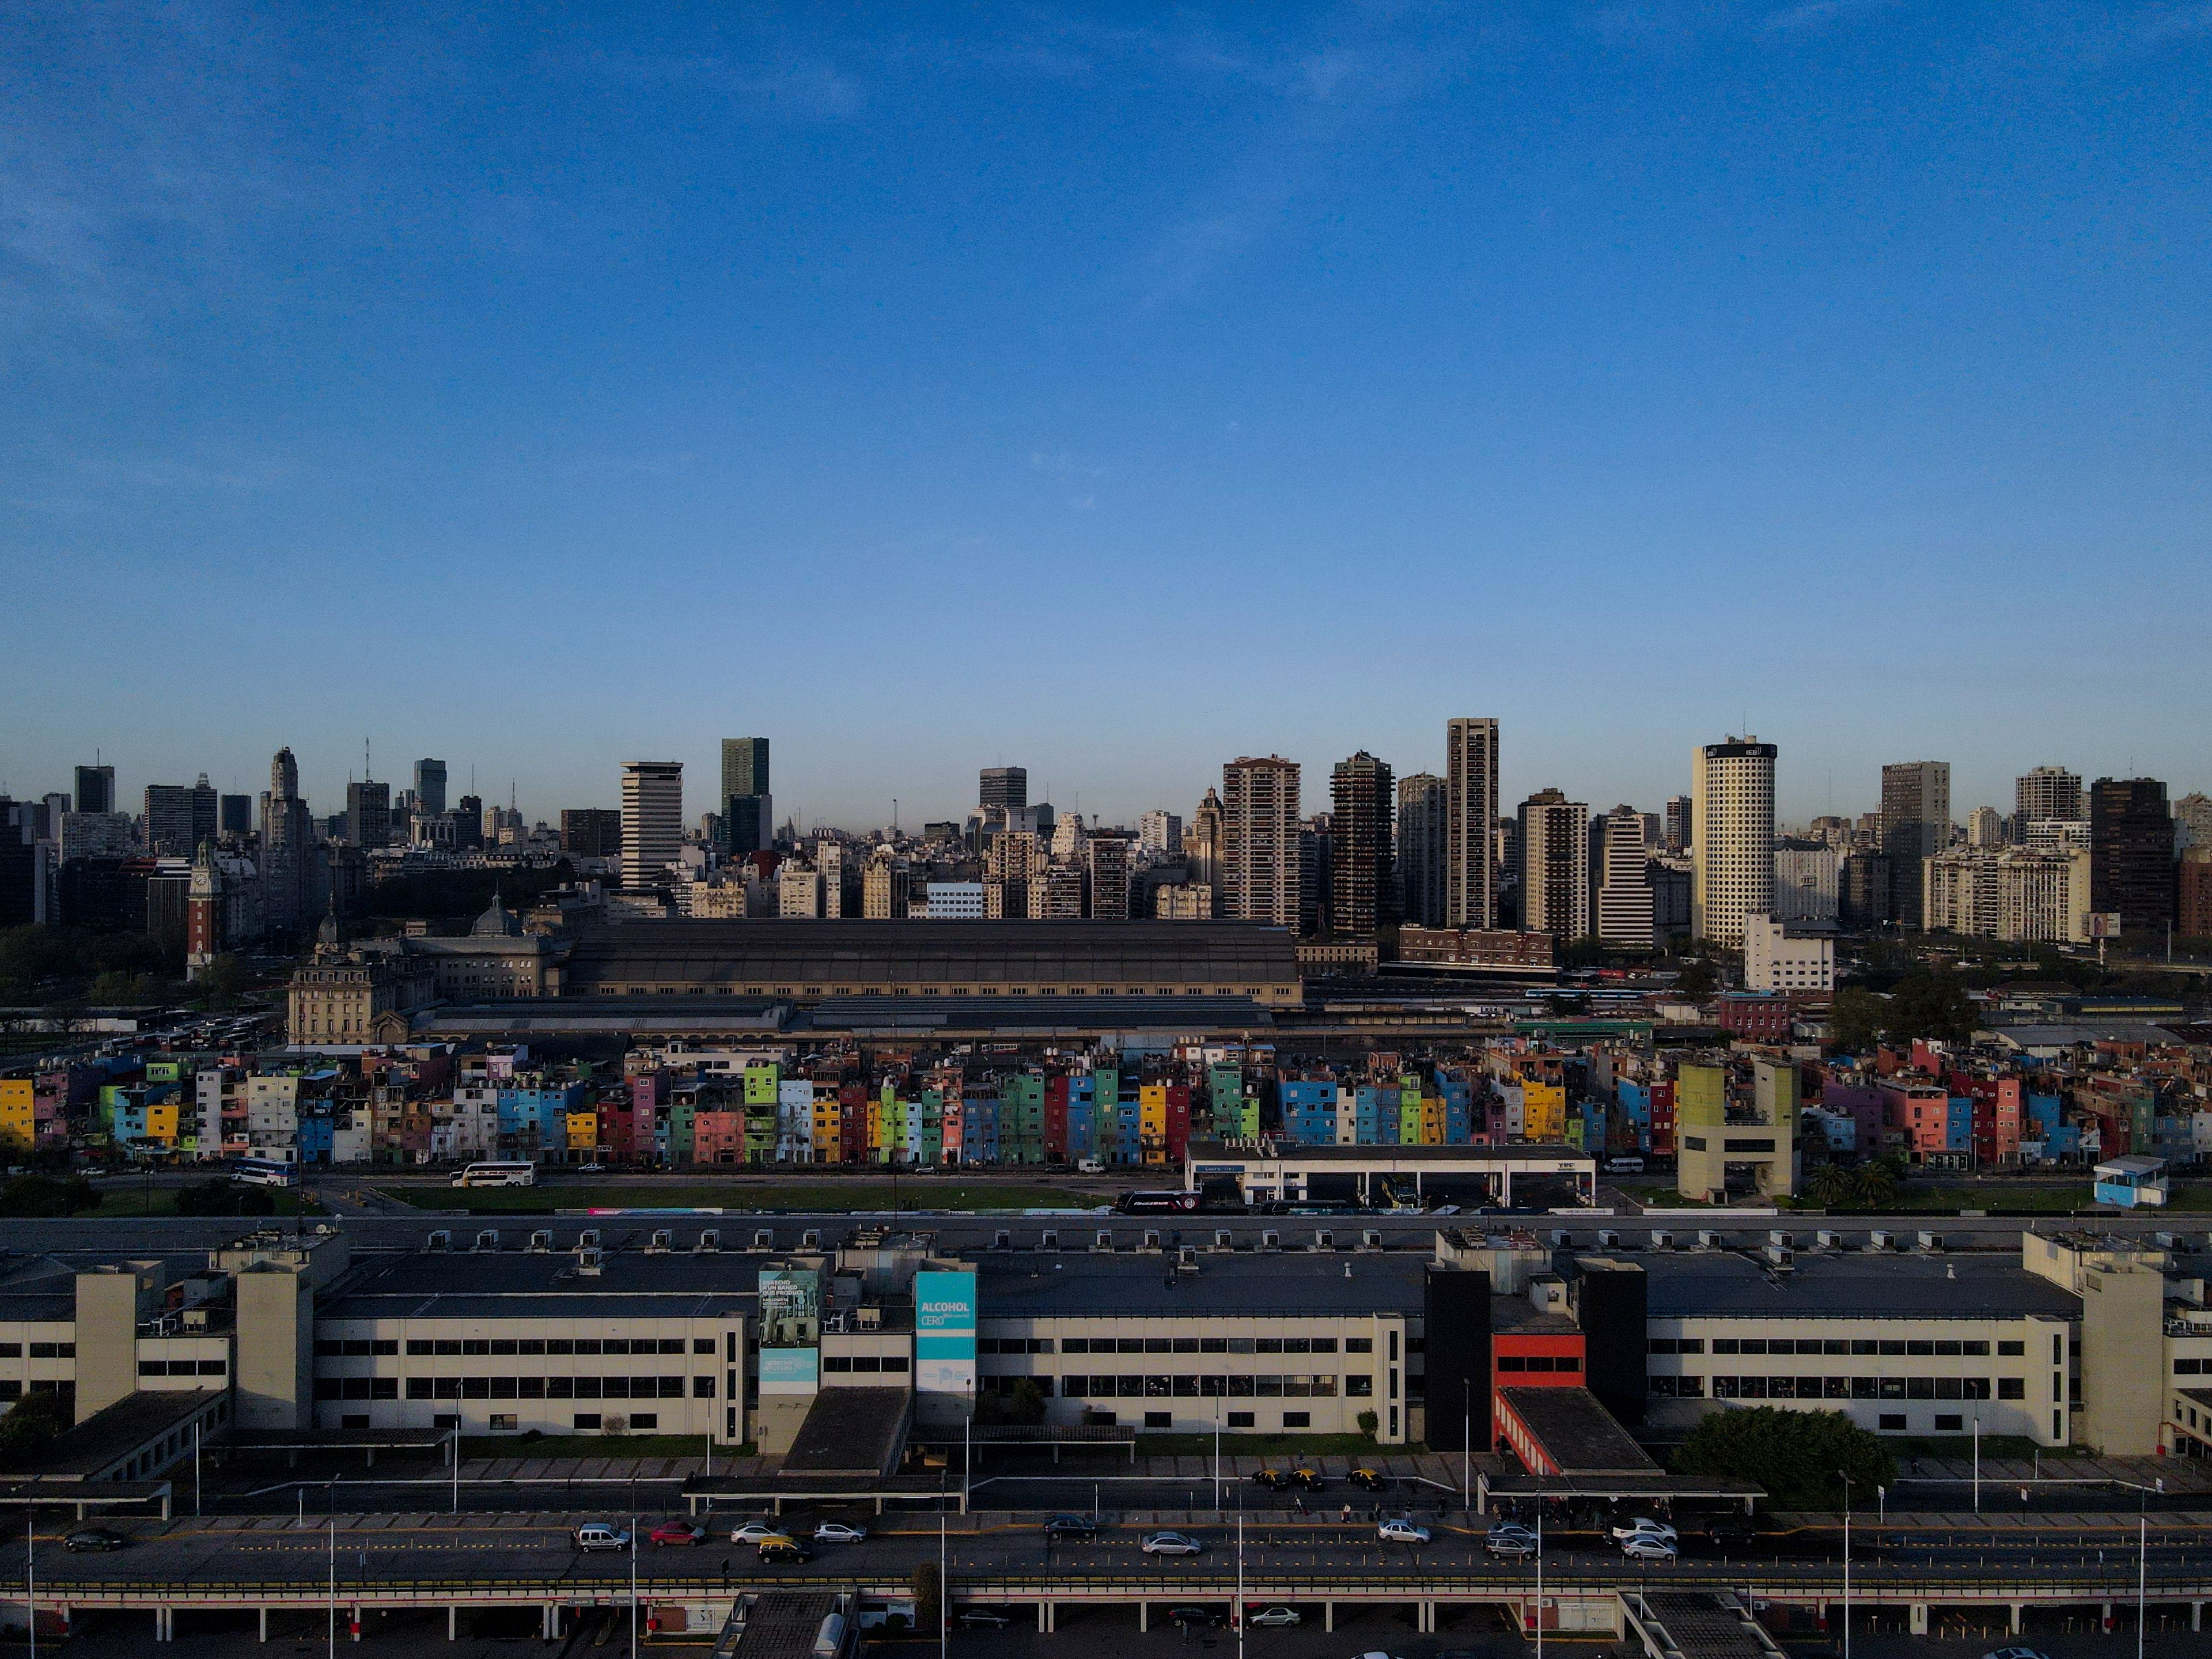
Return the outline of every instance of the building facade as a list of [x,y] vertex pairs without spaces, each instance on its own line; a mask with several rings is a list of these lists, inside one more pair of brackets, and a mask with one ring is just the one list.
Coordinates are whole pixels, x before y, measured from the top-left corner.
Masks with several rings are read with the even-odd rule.
[[684,842],[683,763],[676,761],[638,761],[623,763],[622,781],[623,817],[622,880],[626,888],[639,889],[664,884],[669,879],[668,869],[680,860]]
[[1299,767],[1297,763],[1273,757],[1237,758],[1224,766],[1222,792],[1222,915],[1228,919],[1297,929],[1301,918]]
[[1747,919],[1753,914],[1771,915],[1773,908],[1774,788],[1777,747],[1748,736],[1695,749],[1692,760],[1692,930],[1697,937],[1741,948]]
[[1923,863],[1948,847],[1951,830],[1950,773],[1948,763],[1921,762],[1884,765],[1881,775],[1881,848],[1889,862],[1892,884],[1891,916],[1901,926],[1917,929],[1923,927]]
[[1589,933],[1589,808],[1585,803],[1570,801],[1558,788],[1547,788],[1524,800],[1518,810],[1522,925],[1524,931],[1546,933],[1561,940],[1576,940]]
[[1334,932],[1369,935],[1390,917],[1394,885],[1392,874],[1394,781],[1389,765],[1362,750],[1334,767],[1331,781],[1330,860],[1330,914]]
[[1453,929],[1492,930],[1498,927],[1500,873],[1496,835],[1499,795],[1499,722],[1494,718],[1462,718],[1448,721],[1444,836],[1444,924]]

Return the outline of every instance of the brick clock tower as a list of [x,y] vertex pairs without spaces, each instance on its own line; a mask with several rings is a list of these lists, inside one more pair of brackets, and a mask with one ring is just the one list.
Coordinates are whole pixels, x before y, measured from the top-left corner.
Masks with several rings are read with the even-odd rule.
[[204,841],[199,844],[191,870],[186,904],[185,931],[187,980],[197,979],[223,946],[223,898],[222,874],[215,861],[212,843]]

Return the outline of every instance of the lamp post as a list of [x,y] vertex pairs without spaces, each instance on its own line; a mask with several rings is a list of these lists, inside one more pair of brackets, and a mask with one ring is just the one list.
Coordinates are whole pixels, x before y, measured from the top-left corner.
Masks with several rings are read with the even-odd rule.
[[1463,1482],[1462,1514],[1471,1513],[1471,1376],[1463,1377],[1463,1409],[1462,1420],[1463,1439],[1462,1466]]
[[1850,1553],[1852,1513],[1852,1479],[1847,1472],[1838,1470],[1845,1487],[1846,1506],[1844,1534],[1843,1579],[1843,1659],[1850,1659]]
[[633,1503],[632,1522],[629,1531],[629,1574],[630,1577],[629,1644],[631,1659],[637,1659],[639,1635],[639,1597],[637,1568],[637,1536],[638,1519]]
[[33,1504],[27,1505],[27,1546],[26,1605],[30,1659],[36,1659],[35,1548],[36,1505]]

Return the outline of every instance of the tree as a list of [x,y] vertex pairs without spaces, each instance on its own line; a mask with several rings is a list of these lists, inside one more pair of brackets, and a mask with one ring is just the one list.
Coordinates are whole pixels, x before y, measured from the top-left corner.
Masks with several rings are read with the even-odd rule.
[[927,1559],[914,1569],[910,1582],[915,1602],[915,1629],[933,1635],[941,1628],[943,1589],[938,1562]]
[[201,972],[198,984],[210,1006],[220,1009],[228,1009],[234,1006],[240,994],[246,988],[250,977],[245,963],[234,954],[225,952],[213,957]]
[[1852,986],[1838,989],[1832,1000],[1830,1014],[1831,1043],[1836,1052],[1856,1054],[1869,1054],[1876,1045],[1888,1014],[1888,999],[1875,993]]
[[1701,1001],[1713,995],[1718,988],[1718,975],[1712,963],[1702,958],[1692,958],[1685,962],[1677,975],[1674,988],[1679,995],[1693,1001]]
[[1840,1412],[1804,1412],[1761,1407],[1716,1411],[1705,1416],[1672,1461],[1675,1474],[1688,1476],[1752,1480],[1766,1489],[1770,1508],[1784,1510],[1840,1510],[1845,1499],[1844,1474],[1856,1493],[1865,1494],[1894,1479],[1894,1463],[1888,1450],[1877,1437],[1858,1427]]
[[1920,1037],[1960,1044],[1970,1040],[1977,1021],[1975,1010],[1955,979],[1948,975],[1922,974],[1900,981],[1891,994],[1887,1034],[1899,1043]]
[[58,1390],[48,1389],[28,1394],[0,1418],[0,1467],[10,1467],[27,1460],[72,1425],[73,1411]]
[[1356,1421],[1360,1432],[1371,1442],[1375,1439],[1379,1425],[1379,1418],[1373,1409],[1365,1409],[1358,1413]]
[[21,1218],[64,1218],[98,1208],[100,1200],[88,1181],[79,1176],[59,1180],[47,1176],[27,1174],[9,1179],[0,1188],[0,1216]]
[[1902,1177],[1897,1165],[1887,1158],[1875,1158],[1860,1166],[1852,1177],[1853,1195],[1863,1206],[1879,1210],[1894,1200]]
[[1855,1194],[1856,1185],[1852,1173],[1832,1163],[1820,1165],[1812,1174],[1808,1182],[1808,1195],[1824,1207],[1833,1207],[1849,1202]]

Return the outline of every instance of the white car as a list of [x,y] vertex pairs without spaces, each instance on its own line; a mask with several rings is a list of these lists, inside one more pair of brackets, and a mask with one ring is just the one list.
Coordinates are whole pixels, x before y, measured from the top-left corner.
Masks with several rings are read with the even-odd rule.
[[605,1522],[586,1522],[575,1528],[574,1540],[576,1548],[585,1551],[627,1549],[630,1545],[631,1536],[629,1531]]
[[1398,1517],[1385,1520],[1379,1523],[1376,1534],[1380,1540],[1425,1545],[1431,1541],[1431,1534],[1428,1529],[1417,1524],[1408,1518]]
[[1302,1623],[1302,1616],[1294,1607],[1278,1604],[1249,1614],[1247,1624],[1254,1627],[1282,1627],[1295,1626]]
[[1678,1550],[1674,1542],[1653,1534],[1634,1534],[1620,1540],[1620,1547],[1625,1557],[1630,1559],[1672,1561],[1677,1559]]
[[1203,1546],[1200,1541],[1185,1534],[1170,1531],[1162,1531],[1147,1535],[1141,1543],[1142,1553],[1153,1555],[1195,1555],[1202,1552]]
[[743,1522],[730,1534],[732,1543],[757,1545],[771,1537],[785,1535],[781,1526],[769,1521],[756,1519]]
[[1612,1528],[1611,1534],[1616,1540],[1624,1541],[1635,1537],[1656,1538],[1672,1545],[1679,1544],[1679,1534],[1673,1526],[1649,1517],[1638,1517],[1626,1526]]
[[816,1528],[813,1534],[814,1540],[822,1543],[858,1543],[866,1541],[867,1536],[866,1528],[835,1522],[823,1522]]

